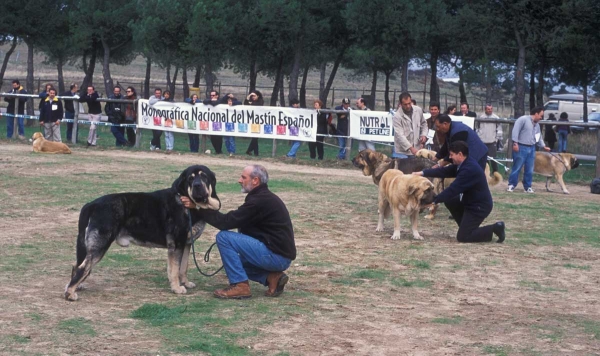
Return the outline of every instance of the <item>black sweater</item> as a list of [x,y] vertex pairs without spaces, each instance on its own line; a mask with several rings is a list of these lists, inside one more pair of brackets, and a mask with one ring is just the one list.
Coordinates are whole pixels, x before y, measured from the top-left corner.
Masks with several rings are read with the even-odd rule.
[[261,184],[248,193],[243,204],[237,209],[224,214],[213,210],[200,210],[203,218],[207,223],[220,230],[228,230],[237,228],[238,232],[254,238],[265,244],[268,249],[277,254],[293,260],[297,257],[292,224],[287,208],[280,198],[269,190],[267,184]]

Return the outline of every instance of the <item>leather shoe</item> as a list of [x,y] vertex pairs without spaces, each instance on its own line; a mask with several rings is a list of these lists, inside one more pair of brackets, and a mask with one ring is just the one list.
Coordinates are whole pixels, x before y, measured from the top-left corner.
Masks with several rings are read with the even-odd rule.
[[503,243],[503,242],[505,239],[505,223],[502,221],[496,223],[495,222],[493,231],[498,237],[497,243]]
[[215,290],[213,293],[215,297],[223,299],[247,299],[251,297],[251,293],[248,280],[243,282],[240,282],[236,284],[231,284],[227,287],[223,289]]
[[271,272],[267,277],[268,290],[265,293],[266,296],[271,297],[277,297],[283,293],[285,285],[289,281],[289,277],[285,273],[281,272]]

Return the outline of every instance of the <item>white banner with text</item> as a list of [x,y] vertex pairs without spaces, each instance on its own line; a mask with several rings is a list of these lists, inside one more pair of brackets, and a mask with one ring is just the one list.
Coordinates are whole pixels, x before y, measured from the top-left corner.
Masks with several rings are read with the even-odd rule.
[[[393,114],[389,112],[375,111],[351,110],[350,115],[350,132],[349,136],[354,139],[369,141],[394,143],[393,118]],[[474,118],[461,116],[451,116],[452,121],[456,121],[461,122],[473,129],[474,127]],[[426,119],[430,117],[430,113],[425,113],[424,118]]]
[[179,103],[160,101],[150,107],[148,100],[138,100],[138,128],[188,133],[194,134],[265,138],[316,142],[317,110],[262,106],[229,106],[224,104],[215,106],[201,104]]

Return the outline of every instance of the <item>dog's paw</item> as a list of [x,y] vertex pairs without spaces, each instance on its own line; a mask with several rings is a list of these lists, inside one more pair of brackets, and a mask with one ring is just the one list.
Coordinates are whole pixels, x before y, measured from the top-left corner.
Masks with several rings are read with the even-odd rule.
[[65,292],[65,299],[69,301],[75,301],[79,298],[78,297],[77,293],[73,293]]
[[375,231],[377,232],[381,232],[384,231],[384,227],[382,226],[380,226],[378,225]]
[[563,190],[563,193],[566,194],[570,194],[568,190]]
[[423,240],[423,237],[418,233],[414,233],[413,236],[414,239],[417,240]]
[[183,282],[183,286],[184,286],[188,289],[195,288],[196,286],[196,284],[192,282],[188,281],[184,283]]
[[394,233],[391,237],[392,240],[397,240],[401,238],[400,233]]
[[431,213],[430,213],[423,218],[427,219],[432,220],[435,218],[435,215]]
[[176,294],[185,294],[187,293],[187,289],[183,286],[179,286],[175,287],[172,287],[172,291]]

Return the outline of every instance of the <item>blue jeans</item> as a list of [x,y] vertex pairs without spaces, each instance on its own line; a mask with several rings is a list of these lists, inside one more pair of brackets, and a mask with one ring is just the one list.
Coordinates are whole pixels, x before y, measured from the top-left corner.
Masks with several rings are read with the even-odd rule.
[[[338,159],[342,160],[346,158],[346,144],[347,138],[345,137],[337,137],[338,141],[339,151],[337,157]],[[338,134],[339,135],[340,135],[339,131]]]
[[[7,121],[7,138],[12,138],[14,127],[14,120],[15,118],[11,116],[5,116]],[[21,117],[17,119],[18,133],[18,135],[24,136],[24,118]]]
[[274,253],[266,247],[263,243],[256,239],[246,235],[229,231],[220,231],[216,236],[216,241],[227,276],[231,285],[249,280],[251,280],[267,286],[267,277],[270,272],[279,272],[284,271],[291,265],[291,260]]
[[518,180],[520,171],[524,165],[523,182],[523,186],[525,190],[531,187],[532,183],[533,172],[535,159],[535,146],[525,146],[519,144],[519,152],[513,152],[513,163],[510,174],[509,179],[509,185],[516,187],[518,183]]
[[193,152],[198,153],[199,149],[199,135],[197,134],[188,134],[189,139],[189,143],[190,151]]
[[296,156],[297,151],[301,145],[302,142],[300,141],[293,141],[292,147],[290,149],[286,156],[289,157],[295,158]]
[[124,127],[116,126],[111,126],[111,132],[115,138],[116,140],[116,146],[119,147],[125,146],[129,146],[129,141],[125,138],[124,133],[125,135],[125,129]]
[[558,134],[558,151],[559,153],[564,152],[566,152],[567,146],[567,140],[568,132],[566,131],[559,131]]
[[236,137],[230,136],[225,136],[224,139],[226,148],[228,153],[233,154],[235,154],[236,149],[235,138]]
[[408,158],[408,155],[400,153],[396,153],[395,150],[392,154],[392,158],[398,158],[403,159]]

